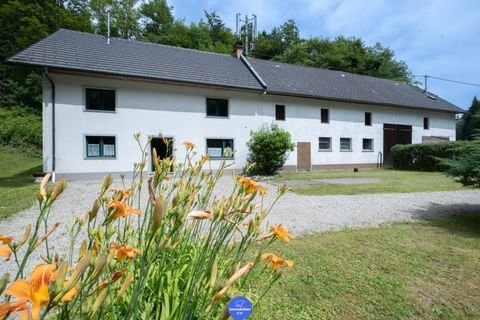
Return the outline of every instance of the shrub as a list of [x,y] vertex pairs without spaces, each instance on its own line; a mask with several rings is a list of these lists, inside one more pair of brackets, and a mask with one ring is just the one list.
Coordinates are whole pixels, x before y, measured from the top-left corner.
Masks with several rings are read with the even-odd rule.
[[468,144],[462,144],[456,148],[456,155],[451,159],[437,159],[443,166],[447,167],[447,174],[457,178],[462,184],[467,186],[472,185],[470,186],[480,187],[480,139]]
[[[7,286],[8,276],[0,278],[0,293],[6,296],[4,304],[0,304],[0,318],[19,312],[26,317],[31,313],[33,320],[42,317],[61,319],[214,319],[229,317],[225,309],[230,297],[241,293],[257,303],[263,293],[250,290],[250,281],[265,283],[265,292],[280,276],[279,268],[292,267],[292,262],[265,251],[276,240],[288,242],[291,236],[282,225],[274,225],[262,235],[261,226],[271,209],[262,199],[267,189],[251,179],[237,176],[232,192],[227,197],[215,198],[212,193],[225,168],[225,162],[217,172],[202,170],[209,157],[204,156],[194,163],[194,144],[184,143],[187,153],[184,164],[174,164],[172,159],[159,160],[154,152],[155,173],[145,184],[143,170],[146,165],[147,143],[142,149],[142,160],[135,165],[131,184],[121,181],[122,189],[112,190],[112,176],[105,177],[96,200],[84,217],[76,217],[69,227],[70,247],[69,252],[52,252],[48,244],[49,237],[59,225],[50,225],[49,211],[67,185],[64,179],[51,186],[47,185],[50,176],[43,178],[38,196],[40,213],[34,226],[27,226],[22,240],[0,234],[0,257],[13,257],[18,269],[12,283]],[[26,278],[25,267],[34,254],[42,257],[45,263],[39,264]],[[142,207],[140,194],[143,187],[148,190],[146,202]],[[278,188],[276,199],[286,192],[286,186]],[[73,253],[75,248],[79,248],[78,254]],[[267,277],[262,282],[258,277]],[[170,174],[173,165],[175,170]]]
[[250,135],[250,139],[247,143],[249,150],[249,156],[248,161],[251,165],[248,174],[272,175],[275,174],[285,163],[289,151],[293,151],[294,145],[291,140],[290,133],[281,128],[277,125],[273,123],[269,125],[265,124],[257,131],[252,131]]
[[475,142],[463,141],[458,141],[454,142],[447,142],[424,144],[396,145],[392,149],[392,160],[394,169],[421,171],[446,171],[449,167],[446,163],[439,160],[440,159],[452,159],[460,153],[467,153],[475,148]]
[[40,152],[42,147],[42,123],[41,116],[33,110],[20,107],[12,109],[0,108],[0,144],[5,145],[32,152]]

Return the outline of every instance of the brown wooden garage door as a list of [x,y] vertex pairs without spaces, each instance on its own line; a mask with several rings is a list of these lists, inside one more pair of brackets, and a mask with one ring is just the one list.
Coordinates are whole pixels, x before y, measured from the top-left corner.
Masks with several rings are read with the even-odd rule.
[[412,144],[412,126],[405,125],[389,124],[384,124],[384,165],[391,165],[391,149],[394,145],[401,144]]
[[311,143],[309,142],[297,142],[297,170],[302,171],[311,170]]

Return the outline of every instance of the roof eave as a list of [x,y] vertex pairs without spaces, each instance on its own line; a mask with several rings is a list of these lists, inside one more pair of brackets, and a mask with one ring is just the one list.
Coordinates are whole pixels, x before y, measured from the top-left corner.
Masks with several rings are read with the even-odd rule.
[[120,79],[139,79],[152,82],[176,85],[193,86],[211,88],[218,88],[237,91],[251,92],[263,94],[265,90],[259,86],[258,88],[229,85],[231,86],[219,84],[172,79],[143,76],[129,75],[118,73],[72,68],[30,63],[22,61],[12,60],[14,56],[6,61],[7,64],[26,66],[37,68],[48,68],[52,71],[61,73],[70,74],[85,75],[83,76],[94,75],[99,76],[104,75]]
[[296,93],[290,93],[275,91],[268,91],[268,94],[274,95],[296,97],[305,98],[319,100],[323,100],[341,102],[348,102],[358,104],[367,104],[381,106],[394,107],[398,107],[417,110],[424,110],[447,113],[456,114],[467,113],[462,109],[458,108],[458,111],[448,110],[444,110],[432,108],[417,106],[403,105],[399,104],[383,103],[362,100],[358,100],[342,98],[337,98],[321,96],[312,95]]

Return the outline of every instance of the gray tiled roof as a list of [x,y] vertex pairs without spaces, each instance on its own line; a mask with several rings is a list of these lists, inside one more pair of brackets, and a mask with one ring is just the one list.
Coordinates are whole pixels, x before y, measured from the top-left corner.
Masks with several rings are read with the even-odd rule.
[[8,60],[9,63],[14,63],[70,70],[84,71],[171,81],[175,81],[246,89],[263,90],[263,88],[241,60],[229,55],[212,53],[157,44],[113,38],[108,46],[104,36],[61,29],[48,37],[22,51]]
[[426,94],[418,87],[401,82],[354,74],[346,72],[329,70],[256,59],[249,59],[250,63],[266,83],[270,94],[294,95],[335,100],[359,102],[374,104],[388,105],[437,110],[452,112],[463,112],[465,111],[443,99],[430,93]]
[[62,29],[7,60],[11,63],[22,64],[60,69],[153,79],[253,90],[264,90],[261,81],[256,78],[256,73],[266,84],[268,94],[290,95],[374,104],[437,110],[457,113],[463,110],[437,96],[434,100],[426,95],[420,88],[400,82],[342,72],[255,59],[247,59],[256,72],[249,69],[249,64],[232,56],[148,43],[113,38],[108,46],[103,36]]

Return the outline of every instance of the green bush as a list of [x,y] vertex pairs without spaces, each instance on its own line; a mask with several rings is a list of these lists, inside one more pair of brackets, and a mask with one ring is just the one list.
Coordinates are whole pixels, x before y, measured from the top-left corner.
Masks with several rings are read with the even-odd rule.
[[441,165],[447,167],[447,174],[457,178],[463,185],[480,187],[480,140],[476,140],[469,143],[460,144],[456,149],[456,155],[454,155],[453,159],[437,159]]
[[36,153],[41,151],[42,145],[42,120],[40,115],[33,110],[21,107],[8,109],[0,107],[0,144]]
[[271,125],[265,124],[257,131],[252,131],[250,135],[250,139],[247,143],[249,150],[249,155],[248,162],[252,165],[247,166],[247,174],[273,175],[284,165],[289,151],[293,151],[294,145],[291,140],[290,133],[281,128],[273,122]]
[[440,159],[455,159],[455,157],[462,153],[467,153],[475,149],[479,142],[463,141],[457,141],[455,142],[446,142],[426,144],[397,145],[392,148],[392,156],[393,168],[401,170],[428,171],[445,171],[449,169],[449,165],[447,165],[445,161],[441,161]]

